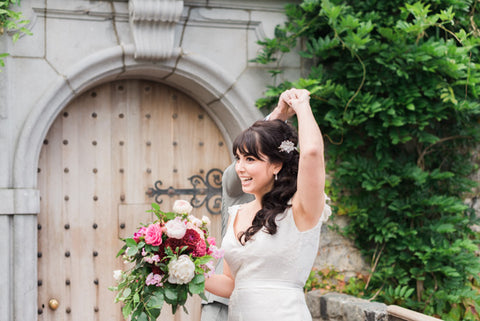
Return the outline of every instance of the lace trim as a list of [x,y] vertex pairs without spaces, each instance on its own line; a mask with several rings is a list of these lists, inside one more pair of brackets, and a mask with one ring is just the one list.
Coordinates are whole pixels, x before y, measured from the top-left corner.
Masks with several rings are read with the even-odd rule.
[[329,218],[332,214],[332,211],[330,205],[327,204],[327,201],[331,200],[330,199],[325,193],[325,206],[321,216],[319,220],[319,221],[323,223],[327,222]]

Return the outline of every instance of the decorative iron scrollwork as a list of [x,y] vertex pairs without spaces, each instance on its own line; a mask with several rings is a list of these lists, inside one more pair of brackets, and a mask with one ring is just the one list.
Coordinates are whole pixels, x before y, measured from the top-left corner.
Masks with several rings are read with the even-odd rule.
[[163,183],[159,180],[154,183],[154,187],[148,189],[147,193],[150,197],[154,197],[156,203],[160,204],[164,201],[160,198],[164,195],[168,195],[170,197],[177,195],[193,195],[189,203],[195,208],[199,208],[205,205],[208,212],[213,215],[217,215],[221,213],[222,175],[223,177],[223,173],[220,169],[214,168],[209,170],[204,178],[199,175],[194,175],[187,179],[191,182],[193,188],[188,189],[186,188],[175,188],[171,186],[165,189],[160,188]]

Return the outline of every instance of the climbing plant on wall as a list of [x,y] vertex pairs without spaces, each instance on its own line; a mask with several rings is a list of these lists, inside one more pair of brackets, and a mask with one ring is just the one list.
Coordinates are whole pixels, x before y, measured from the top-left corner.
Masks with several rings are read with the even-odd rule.
[[387,1],[306,0],[286,7],[287,22],[275,29],[275,37],[261,42],[262,50],[254,61],[272,66],[271,74],[275,77],[282,70],[275,68],[284,53],[294,50],[304,58],[307,73],[303,78],[269,87],[264,98],[257,101],[259,107],[267,108],[275,104],[280,92],[292,86],[310,89],[312,108],[325,136],[329,169],[332,176],[330,192],[337,206],[337,214],[349,215],[350,223],[344,232],[353,239],[371,263],[371,277],[366,284],[365,296],[391,304],[396,304],[447,320],[480,320],[479,259],[476,255],[478,236],[470,228],[476,221],[475,212],[462,201],[476,184],[468,178],[476,168],[471,156],[480,139],[480,105],[479,100],[480,67],[479,42],[480,2],[471,0]]
[[[22,13],[12,10],[13,5],[19,5],[21,0],[0,0],[0,36],[2,36],[8,32],[12,34],[12,41],[15,43],[19,38],[22,33],[31,35],[31,32],[25,27],[30,21],[23,19]],[[0,67],[4,67],[4,58],[8,56],[8,53],[0,53]]]

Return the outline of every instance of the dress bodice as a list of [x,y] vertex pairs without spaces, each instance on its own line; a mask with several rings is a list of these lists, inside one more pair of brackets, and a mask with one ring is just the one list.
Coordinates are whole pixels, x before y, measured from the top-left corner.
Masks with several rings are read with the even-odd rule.
[[234,232],[234,226],[235,218],[241,205],[229,207],[230,221],[223,243],[225,251],[225,258],[235,279],[236,287],[247,281],[267,283],[283,282],[292,286],[302,288],[307,280],[317,254],[321,226],[323,221],[322,218],[315,227],[306,231],[299,231],[296,226],[291,208],[287,208],[284,213],[277,216],[276,220],[278,228],[276,234],[271,235],[262,229],[255,234],[245,245],[241,244]]
[[229,208],[230,220],[222,245],[225,250],[225,259],[235,279],[235,288],[230,298],[229,309],[229,321],[261,321],[271,319],[278,321],[311,321],[311,316],[306,305],[303,289],[317,255],[321,227],[332,212],[327,204],[321,218],[315,227],[306,231],[299,231],[294,220],[292,209],[288,208],[276,217],[277,231],[273,236],[262,229],[243,245],[239,241],[234,231],[234,222],[241,205],[236,205]]

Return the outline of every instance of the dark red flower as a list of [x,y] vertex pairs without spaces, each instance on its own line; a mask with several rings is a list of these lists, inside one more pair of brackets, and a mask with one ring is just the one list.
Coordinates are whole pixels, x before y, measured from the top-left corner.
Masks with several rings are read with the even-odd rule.
[[161,274],[159,275],[163,274],[163,273],[160,268],[154,265],[153,267],[152,265],[152,272],[155,274]]
[[[183,239],[168,238],[165,243],[165,247],[169,247],[175,253],[177,253],[176,249],[178,248],[180,249],[186,245]],[[192,250],[188,249],[193,252],[193,248]]]
[[195,250],[193,252],[193,256],[196,257],[201,257],[206,255],[206,244],[203,240],[199,240],[201,241],[197,242]]
[[192,251],[196,249],[196,245],[201,239],[202,241],[201,237],[198,232],[192,229],[187,229],[187,230],[184,237],[183,238],[184,244],[188,246]]

